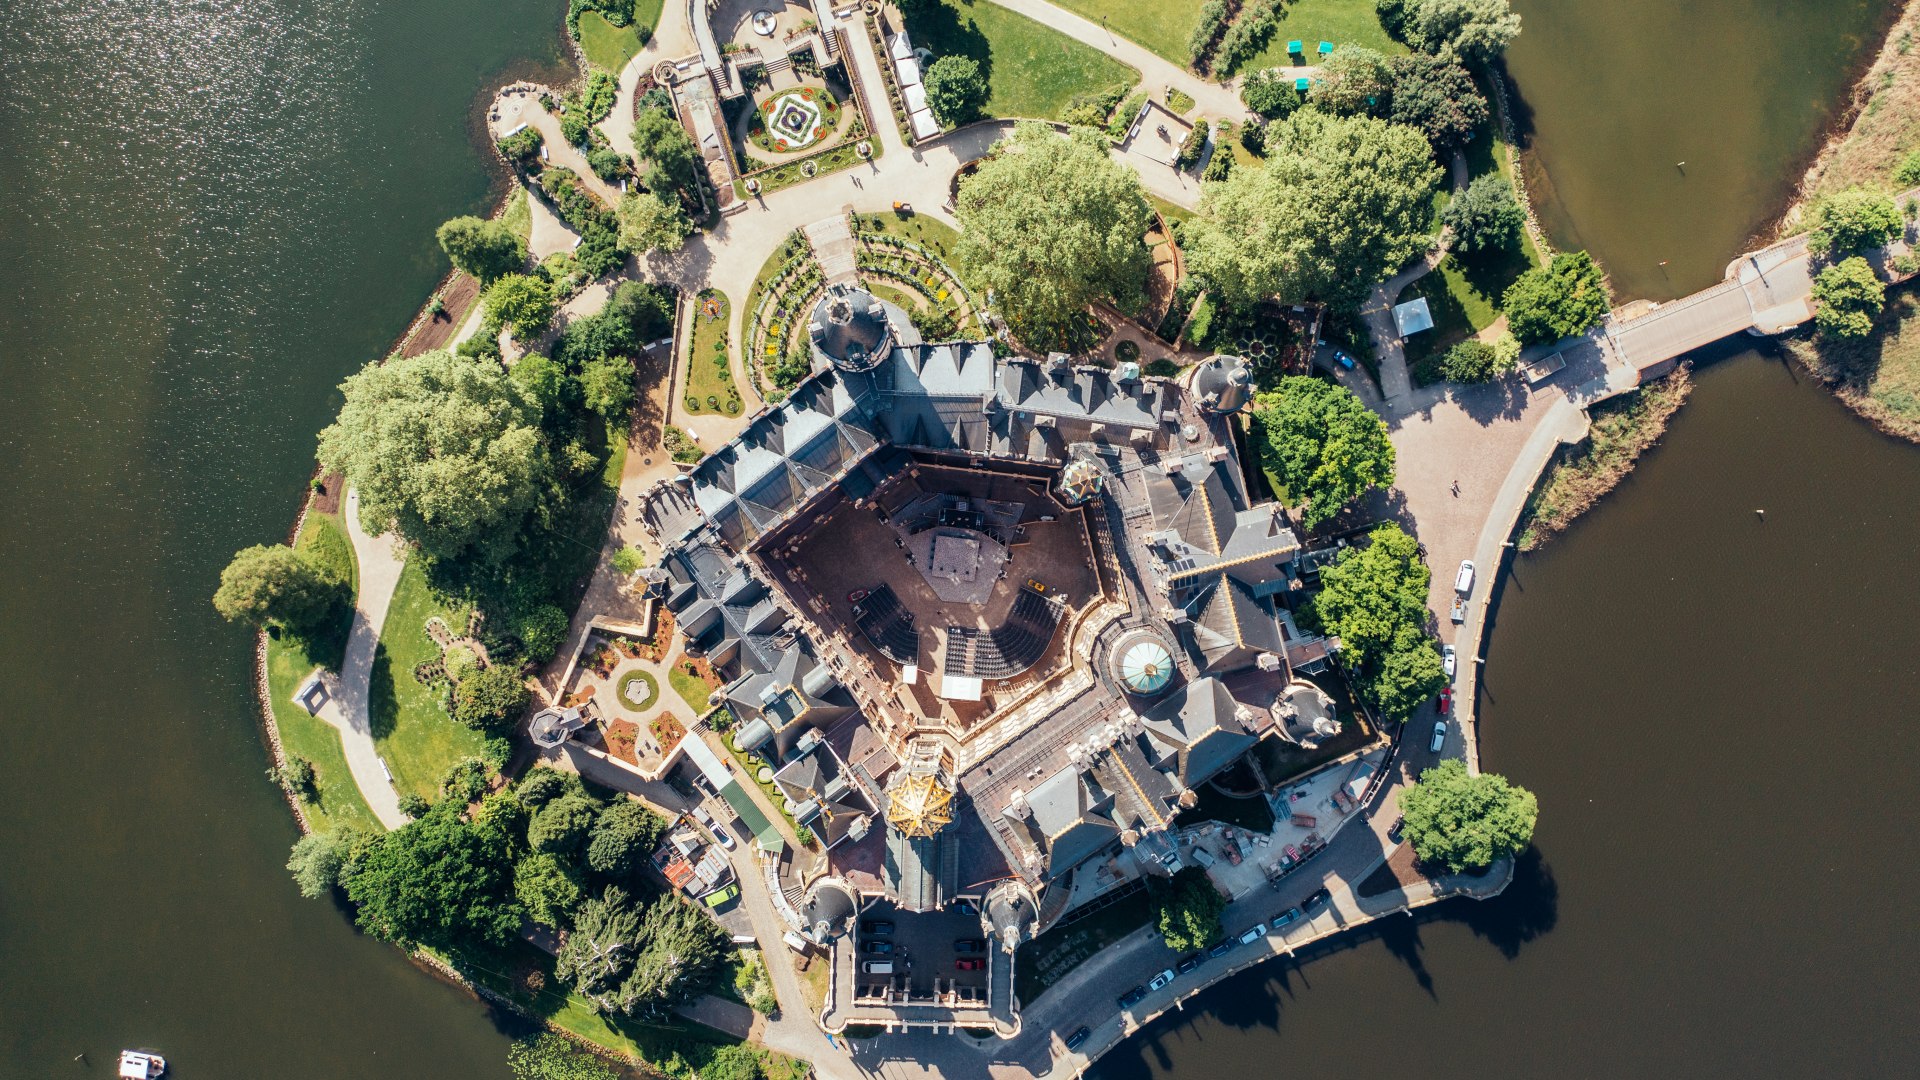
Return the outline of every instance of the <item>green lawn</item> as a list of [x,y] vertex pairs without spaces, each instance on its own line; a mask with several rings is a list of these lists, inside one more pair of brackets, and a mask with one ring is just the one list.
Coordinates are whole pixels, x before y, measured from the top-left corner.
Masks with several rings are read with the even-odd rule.
[[659,18],[664,0],[635,0],[633,21],[628,27],[615,27],[596,11],[582,11],[577,23],[581,48],[590,64],[618,73],[635,54],[644,46]]
[[1286,51],[1288,40],[1301,40],[1311,62],[1317,62],[1316,45],[1324,39],[1337,46],[1350,43],[1363,45],[1389,55],[1408,53],[1410,49],[1388,36],[1378,20],[1374,0],[1296,0],[1284,8],[1284,14],[1269,45],[1240,70],[1245,71],[1293,64]]
[[1095,23],[1104,25],[1113,33],[1129,39],[1181,67],[1186,67],[1189,59],[1187,42],[1204,0],[1057,0],[1057,5],[1080,15]]
[[381,636],[372,671],[370,693],[370,721],[380,755],[393,774],[396,788],[402,793],[414,793],[430,799],[437,795],[439,779],[451,765],[467,757],[480,757],[485,738],[478,732],[458,723],[447,714],[435,692],[414,677],[415,666],[439,657],[439,650],[425,630],[426,620],[437,613],[457,632],[466,626],[467,609],[446,607],[432,594],[418,560],[409,560],[400,576]]
[[991,117],[1059,119],[1074,95],[1099,91],[1117,84],[1133,85],[1139,81],[1139,72],[1032,20],[986,0],[944,0],[929,13],[907,20],[912,39],[938,56],[958,54],[975,58],[988,78],[989,95],[985,110]]
[[525,244],[530,242],[531,228],[531,213],[528,193],[524,186],[517,185],[509,196],[502,212],[501,219],[508,229]]
[[[268,640],[268,686],[276,728],[285,754],[307,760],[315,770],[318,799],[303,800],[303,808],[313,829],[322,832],[344,825],[376,833],[381,828],[351,777],[337,730],[290,700],[294,692],[316,666],[338,669],[349,615],[343,610],[341,635],[324,643],[303,643],[284,637]],[[298,547],[327,561],[352,582],[358,578],[351,545],[337,517],[310,513],[298,540]]]
[[710,707],[708,699],[712,691],[703,679],[686,672],[677,664],[669,670],[669,679],[672,689],[698,714],[704,714]]
[[[732,379],[728,335],[731,308],[727,297],[716,290],[706,290],[696,300],[693,337],[683,369],[682,405],[691,413],[720,413],[737,416],[741,410],[741,399]],[[706,309],[708,300],[717,300],[718,310],[710,316]]]

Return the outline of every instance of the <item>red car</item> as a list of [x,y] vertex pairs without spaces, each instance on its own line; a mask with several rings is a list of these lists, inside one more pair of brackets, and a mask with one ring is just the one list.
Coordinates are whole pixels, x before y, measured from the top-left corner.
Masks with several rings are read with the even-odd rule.
[[963,971],[973,971],[984,970],[986,963],[984,958],[960,958],[956,960],[956,970]]
[[1451,685],[1442,689],[1437,700],[1437,709],[1440,715],[1446,715],[1449,711],[1453,691]]

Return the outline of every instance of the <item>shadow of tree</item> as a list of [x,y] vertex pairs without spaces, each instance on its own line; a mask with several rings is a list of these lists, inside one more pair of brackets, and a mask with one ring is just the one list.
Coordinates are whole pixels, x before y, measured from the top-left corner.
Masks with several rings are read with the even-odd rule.
[[[910,40],[918,47],[930,50],[935,56],[962,55],[975,60],[979,64],[982,81],[990,84],[992,73],[992,51],[990,42],[971,19],[965,19],[953,0],[945,2],[925,2],[914,4],[912,14],[904,19]],[[961,4],[971,7],[975,0],[957,0]]]

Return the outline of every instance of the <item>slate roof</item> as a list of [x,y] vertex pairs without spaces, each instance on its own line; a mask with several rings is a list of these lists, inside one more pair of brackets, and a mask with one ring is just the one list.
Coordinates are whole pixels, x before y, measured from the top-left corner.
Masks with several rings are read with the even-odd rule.
[[1151,738],[1166,745],[1176,756],[1174,773],[1183,786],[1190,789],[1202,784],[1252,747],[1258,738],[1246,731],[1237,716],[1238,706],[1223,682],[1216,678],[1204,677],[1181,686],[1142,717]]

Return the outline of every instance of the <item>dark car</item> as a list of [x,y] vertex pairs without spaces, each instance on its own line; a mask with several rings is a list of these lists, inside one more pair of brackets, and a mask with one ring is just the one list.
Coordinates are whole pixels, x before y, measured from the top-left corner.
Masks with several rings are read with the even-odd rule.
[[985,939],[973,938],[955,939],[953,947],[956,953],[964,954],[984,952],[986,947]]
[[1205,959],[1204,955],[1196,954],[1182,959],[1177,966],[1178,972],[1183,975],[1195,970]]
[[986,963],[984,957],[958,958],[955,963],[956,970],[963,971],[976,971],[985,969]]
[[1090,1028],[1082,1026],[1065,1039],[1066,1049],[1070,1052],[1077,1051],[1087,1040],[1090,1036]]
[[1209,958],[1218,958],[1230,951],[1234,943],[1231,939],[1221,941],[1210,947],[1207,954]]
[[1143,1000],[1148,993],[1144,986],[1137,985],[1118,999],[1118,1006],[1122,1009],[1130,1008]]
[[878,935],[891,935],[894,930],[894,925],[891,921],[877,920],[863,920],[860,925],[861,934]]
[[1327,889],[1321,888],[1309,895],[1300,906],[1301,911],[1309,911],[1330,900],[1330,894]]
[[891,954],[895,947],[890,942],[869,940],[861,943],[861,951],[872,954]]
[[1303,913],[1300,908],[1296,907],[1274,915],[1270,923],[1274,929],[1279,929],[1301,918]]

